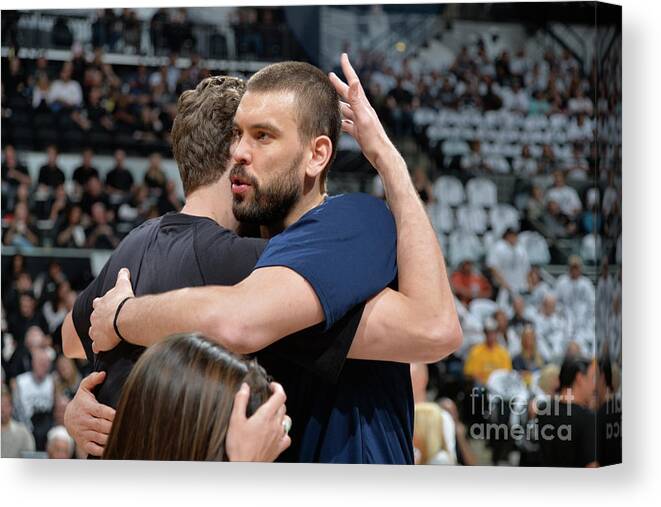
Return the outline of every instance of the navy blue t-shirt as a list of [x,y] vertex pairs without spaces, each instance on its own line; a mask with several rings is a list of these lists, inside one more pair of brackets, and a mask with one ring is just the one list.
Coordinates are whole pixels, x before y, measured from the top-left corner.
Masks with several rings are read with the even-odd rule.
[[[413,463],[412,435],[413,404],[409,365],[389,362],[347,360],[337,382],[332,385],[299,368],[283,368],[282,363],[266,364],[267,370],[288,388],[288,412],[292,418],[292,447],[283,456],[283,460],[305,462],[374,463],[404,464]],[[326,198],[324,203],[310,211],[280,234],[271,239],[260,257],[255,269],[273,266],[285,266],[303,276],[313,287],[323,308],[326,329],[351,313],[351,308],[396,282],[396,227],[392,215],[383,201],[365,194],[349,194]]]

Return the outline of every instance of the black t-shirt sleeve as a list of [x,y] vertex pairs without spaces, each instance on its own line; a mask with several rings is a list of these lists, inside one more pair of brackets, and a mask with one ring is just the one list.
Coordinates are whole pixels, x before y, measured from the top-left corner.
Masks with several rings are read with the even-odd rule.
[[253,270],[266,244],[265,240],[257,238],[243,238],[226,229],[219,229],[217,225],[210,223],[197,224],[194,237],[195,245],[195,252],[202,276],[204,285],[235,285],[248,277]]
[[92,303],[95,298],[103,295],[103,286],[110,262],[107,262],[97,277],[77,296],[72,312],[72,317],[74,326],[82,344],[89,362],[93,364],[94,354],[92,350],[92,342],[89,336],[90,318],[93,311]]
[[336,383],[342,370],[365,307],[365,303],[361,303],[350,309],[345,315],[326,331],[324,331],[324,322],[288,336],[271,345],[258,354],[273,354],[284,360],[295,364],[309,371],[323,380],[330,383]]

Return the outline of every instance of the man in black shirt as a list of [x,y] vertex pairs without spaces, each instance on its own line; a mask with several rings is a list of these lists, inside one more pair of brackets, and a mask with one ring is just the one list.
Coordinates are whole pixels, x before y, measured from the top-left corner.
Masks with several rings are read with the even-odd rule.
[[115,192],[127,194],[131,191],[134,181],[132,174],[124,167],[125,155],[124,150],[116,149],[114,156],[116,165],[106,176],[106,184],[110,192]]
[[80,188],[86,187],[85,186],[90,177],[94,176],[98,178],[99,174],[97,169],[92,165],[93,151],[90,147],[84,149],[82,164],[76,168],[73,174],[73,179]]
[[595,413],[588,408],[594,395],[595,381],[595,366],[593,362],[578,358],[567,357],[563,362],[560,373],[560,391],[558,396],[545,402],[540,402],[537,408],[538,418],[539,439],[541,450],[542,466],[557,467],[597,467],[597,463],[595,430],[596,424]]
[[47,163],[40,168],[38,179],[38,184],[43,185],[52,189],[64,183],[65,181],[65,176],[63,171],[58,167],[57,162],[58,152],[56,146],[50,145],[47,149]]

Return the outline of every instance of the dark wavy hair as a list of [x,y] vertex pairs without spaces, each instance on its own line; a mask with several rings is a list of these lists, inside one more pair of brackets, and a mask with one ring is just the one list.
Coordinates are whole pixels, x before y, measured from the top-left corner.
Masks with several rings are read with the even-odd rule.
[[232,353],[197,333],[171,336],[149,348],[140,358],[131,372],[123,389],[103,457],[107,459],[211,461],[226,461],[225,440],[235,395],[244,381],[251,387],[247,416],[251,415],[270,395],[269,378],[257,362]]

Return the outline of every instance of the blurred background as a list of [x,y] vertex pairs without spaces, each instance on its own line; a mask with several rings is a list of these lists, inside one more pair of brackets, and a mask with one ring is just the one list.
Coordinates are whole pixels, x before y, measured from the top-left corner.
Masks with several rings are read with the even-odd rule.
[[[182,207],[183,194],[168,139],[179,95],[209,75],[226,74],[246,77],[270,62],[302,59],[339,75],[339,53],[347,50],[373,105],[406,160],[444,251],[465,336],[463,349],[437,364],[412,368],[417,394],[420,421],[430,421],[418,434],[443,432],[444,437],[429,446],[438,463],[525,465],[541,464],[539,442],[527,432],[525,438],[512,438],[514,426],[533,432],[537,423],[533,400],[548,399],[557,389],[560,366],[568,355],[595,361],[603,389],[595,389],[588,408],[596,413],[606,404],[619,405],[621,357],[621,30],[619,10],[579,3],[402,5],[2,11],[2,455],[45,457],[75,452],[61,430],[63,411],[90,365],[62,357],[60,327],[78,292],[91,281],[120,240],[142,221]],[[330,193],[362,191],[383,197],[382,184],[351,138],[344,136],[328,180]],[[491,424],[506,425],[506,437],[475,432]],[[498,346],[498,361],[481,358],[484,346]],[[477,405],[470,400],[477,387],[483,395]]]

